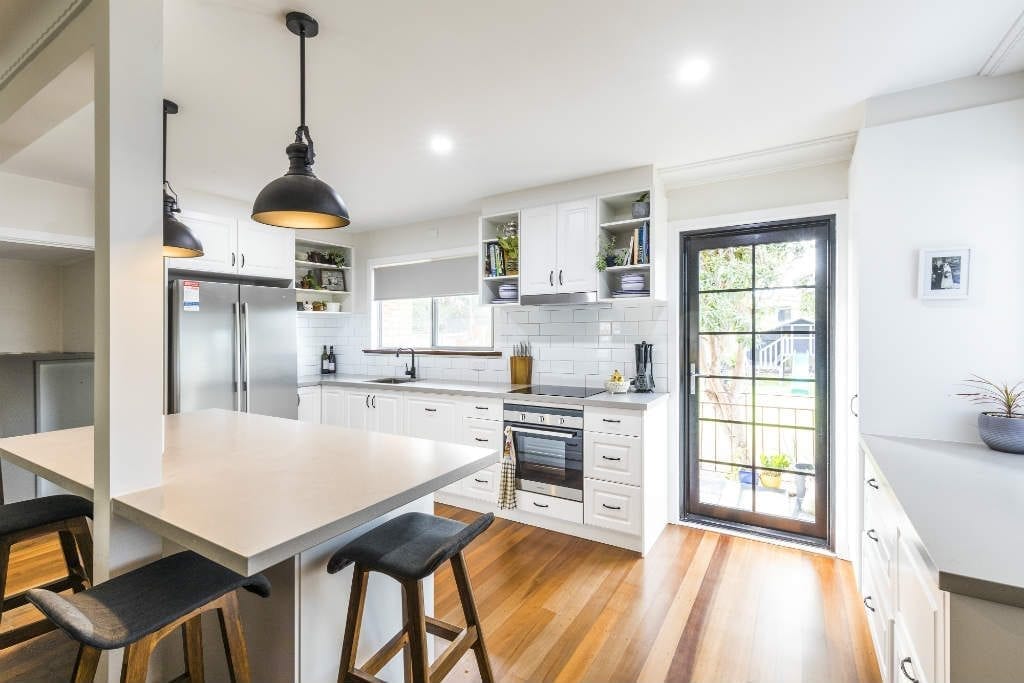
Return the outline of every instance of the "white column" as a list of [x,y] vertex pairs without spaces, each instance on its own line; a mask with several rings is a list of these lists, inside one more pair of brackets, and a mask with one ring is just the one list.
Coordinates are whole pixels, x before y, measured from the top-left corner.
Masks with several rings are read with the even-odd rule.
[[163,446],[163,290],[161,177],[162,55],[162,0],[94,0],[96,21],[95,58],[95,482],[95,570],[98,581],[151,557],[160,556],[160,540],[136,530],[124,530],[110,519],[110,497],[159,484]]

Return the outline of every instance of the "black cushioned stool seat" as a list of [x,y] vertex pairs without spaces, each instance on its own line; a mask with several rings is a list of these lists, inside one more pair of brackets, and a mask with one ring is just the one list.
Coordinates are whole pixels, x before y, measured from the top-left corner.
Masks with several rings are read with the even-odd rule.
[[[419,513],[407,513],[390,520],[363,534],[336,551],[328,563],[327,571],[333,574],[354,563],[352,585],[338,677],[339,683],[375,681],[377,672],[400,652],[404,653],[405,679],[414,683],[439,683],[469,649],[474,650],[483,683],[493,683],[494,679],[484,641],[463,552],[468,545],[491,525],[495,515],[488,513],[467,524],[455,520]],[[360,667],[356,666],[359,632],[365,603],[368,575],[372,570],[391,576],[401,584],[403,593],[403,628]],[[450,561],[467,625],[465,629],[425,616],[422,579],[430,575],[446,561]],[[449,646],[432,665],[428,662],[427,633],[452,641]]]
[[[111,579],[83,592],[66,597],[46,590],[36,589],[28,591],[28,600],[69,636],[98,657],[98,651],[134,646],[148,637],[152,642],[143,648],[146,661],[153,647],[166,633],[168,625],[173,628],[193,620],[198,633],[200,613],[209,609],[220,609],[223,630],[226,610],[231,618],[237,619],[236,589],[243,588],[262,597],[270,596],[270,583],[261,575],[244,577],[191,551],[185,551],[159,560]],[[234,644],[229,637],[228,648],[241,646],[244,654],[244,642]],[[142,665],[128,663],[131,658],[126,651],[124,667]],[[229,661],[237,657],[228,651]],[[232,680],[248,680],[233,675]],[[242,638],[239,623],[237,637]],[[80,663],[84,653],[80,648]]]
[[[74,495],[55,495],[0,506],[0,600],[0,622],[4,613],[27,604],[27,592],[7,595],[7,575],[12,547],[16,544],[54,534],[58,535],[67,573],[64,577],[36,587],[45,588],[55,591],[83,591],[91,585],[92,539],[88,518],[92,518],[93,506],[89,500]],[[37,620],[12,629],[3,629],[0,633],[0,649],[34,638],[53,629],[53,625],[45,620]]]

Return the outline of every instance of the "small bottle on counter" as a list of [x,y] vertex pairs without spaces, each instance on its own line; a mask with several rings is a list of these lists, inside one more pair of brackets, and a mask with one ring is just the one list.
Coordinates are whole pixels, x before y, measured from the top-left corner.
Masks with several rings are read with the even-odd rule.
[[329,374],[329,358],[326,345],[324,345],[321,357],[321,374]]
[[328,357],[328,370],[329,374],[336,374],[336,358],[334,350],[332,345],[329,352]]

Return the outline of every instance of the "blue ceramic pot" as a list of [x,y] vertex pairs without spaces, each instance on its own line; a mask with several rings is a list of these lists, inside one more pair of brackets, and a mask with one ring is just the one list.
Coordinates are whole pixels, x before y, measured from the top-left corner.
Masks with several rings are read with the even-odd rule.
[[1024,416],[1006,417],[1007,416],[987,413],[981,413],[978,417],[979,434],[983,442],[990,448],[997,451],[1016,454],[1024,454]]

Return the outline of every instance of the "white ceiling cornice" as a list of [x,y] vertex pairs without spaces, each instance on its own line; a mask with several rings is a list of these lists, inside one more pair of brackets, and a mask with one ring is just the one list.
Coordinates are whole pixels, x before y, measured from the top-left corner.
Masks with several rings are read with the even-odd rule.
[[0,89],[2,89],[16,76],[18,72],[28,64],[88,5],[91,0],[70,0],[20,54],[15,57],[0,73]]
[[746,177],[774,173],[851,160],[857,135],[854,131],[750,152],[658,169],[658,174],[668,189],[694,186]]
[[997,76],[1017,69],[1016,65],[1003,72],[1003,68],[1010,56],[1019,51],[1024,51],[1024,11],[1022,11],[992,52],[977,74],[983,76]]

